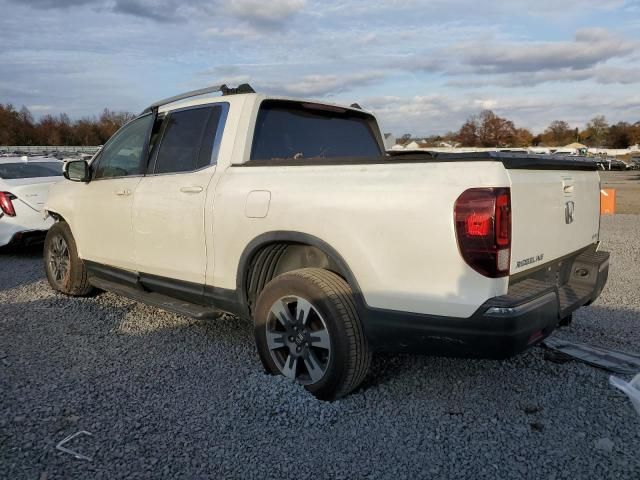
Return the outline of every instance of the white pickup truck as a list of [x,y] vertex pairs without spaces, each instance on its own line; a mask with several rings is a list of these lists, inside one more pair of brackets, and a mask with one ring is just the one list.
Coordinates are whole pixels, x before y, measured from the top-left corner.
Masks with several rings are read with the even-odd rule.
[[320,399],[334,399],[349,393],[364,380],[373,351],[418,352],[499,358],[513,355],[541,341],[576,309],[597,299],[608,276],[609,254],[599,250],[599,178],[595,164],[582,159],[490,153],[456,154],[387,154],[374,116],[356,106],[349,107],[256,94],[247,84],[236,88],[207,88],[157,102],[117,132],[92,160],[67,162],[64,181],[52,187],[45,211],[56,220],[45,241],[45,268],[51,287],[68,295],[88,295],[94,288],[107,290],[178,313],[199,318],[214,318],[222,311],[253,319],[258,352],[267,372],[284,375],[300,383]]

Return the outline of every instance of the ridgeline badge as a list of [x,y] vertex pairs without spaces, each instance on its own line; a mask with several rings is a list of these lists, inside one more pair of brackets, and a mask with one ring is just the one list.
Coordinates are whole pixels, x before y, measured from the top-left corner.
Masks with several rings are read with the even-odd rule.
[[534,257],[530,257],[516,262],[516,268],[520,268],[525,266],[528,265],[542,261],[544,257],[543,253],[539,254]]

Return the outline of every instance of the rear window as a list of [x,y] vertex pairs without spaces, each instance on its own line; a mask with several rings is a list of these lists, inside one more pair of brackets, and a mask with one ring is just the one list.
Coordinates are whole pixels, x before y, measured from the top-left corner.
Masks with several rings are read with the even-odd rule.
[[351,110],[297,102],[265,100],[261,105],[257,118],[250,160],[295,159],[342,158],[347,157],[355,158],[379,157],[383,154],[373,129],[375,123],[371,116]]
[[25,162],[21,163],[0,163],[0,178],[9,180],[13,179],[32,178],[45,177],[62,176],[62,163],[48,162],[36,162],[30,163]]

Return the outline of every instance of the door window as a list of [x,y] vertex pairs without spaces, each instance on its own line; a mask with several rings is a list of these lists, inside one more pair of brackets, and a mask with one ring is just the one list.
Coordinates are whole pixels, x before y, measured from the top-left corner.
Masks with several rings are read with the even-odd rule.
[[164,130],[156,158],[153,172],[157,174],[195,171],[216,163],[223,128],[228,104],[218,104],[218,105],[186,109],[172,112],[168,115],[165,121]]
[[132,121],[115,134],[104,146],[97,161],[98,162],[95,170],[94,179],[122,177],[135,175],[139,175],[144,171],[143,159],[147,136],[153,120],[153,115],[147,115]]

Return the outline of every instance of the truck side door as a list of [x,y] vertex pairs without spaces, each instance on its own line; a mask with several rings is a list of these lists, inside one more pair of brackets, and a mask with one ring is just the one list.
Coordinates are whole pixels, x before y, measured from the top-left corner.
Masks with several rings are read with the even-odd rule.
[[[215,173],[218,152],[228,109],[227,102],[183,108],[169,112],[165,117],[151,155],[147,175],[141,179],[134,196],[133,205],[133,232],[137,269],[141,274],[141,281],[157,291],[167,290],[169,294],[176,294],[176,288],[180,288],[175,281],[180,281],[186,290],[181,297],[199,296],[205,281],[207,258],[205,231],[205,209],[208,187]],[[174,281],[167,284],[166,279]]]
[[107,142],[97,158],[92,163],[92,180],[88,183],[79,185],[75,199],[73,222],[71,226],[83,259],[103,264],[133,270],[135,262],[131,216],[133,196],[146,167],[146,140],[153,121],[153,116],[149,114],[132,121],[122,128]]

